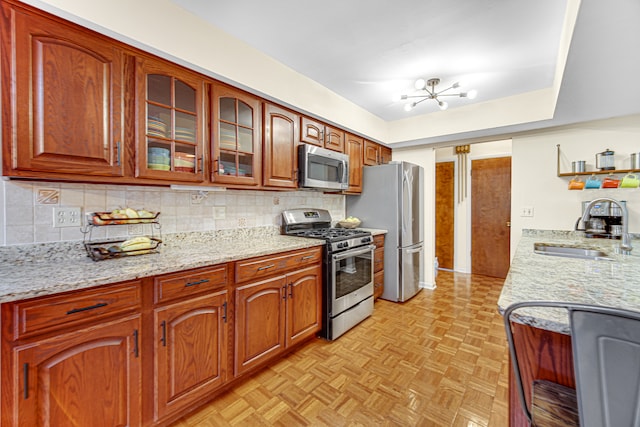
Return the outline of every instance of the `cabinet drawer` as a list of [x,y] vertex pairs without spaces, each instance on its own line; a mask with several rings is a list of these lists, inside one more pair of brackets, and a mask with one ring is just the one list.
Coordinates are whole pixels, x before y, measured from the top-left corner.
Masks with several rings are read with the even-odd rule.
[[237,262],[235,273],[236,282],[241,282],[252,279],[265,277],[303,266],[320,262],[322,253],[322,247],[318,247],[312,249],[267,256]]
[[11,303],[12,315],[14,323],[14,340],[56,330],[80,325],[139,308],[141,303],[140,288],[140,281],[132,281],[110,286],[79,291],[73,293]]
[[378,234],[380,235],[373,236],[373,244],[378,248],[384,247],[385,235],[383,234]]
[[206,291],[214,290],[227,284],[227,264],[185,272],[168,274],[154,278],[155,299],[155,303],[160,303],[191,295],[199,294]]

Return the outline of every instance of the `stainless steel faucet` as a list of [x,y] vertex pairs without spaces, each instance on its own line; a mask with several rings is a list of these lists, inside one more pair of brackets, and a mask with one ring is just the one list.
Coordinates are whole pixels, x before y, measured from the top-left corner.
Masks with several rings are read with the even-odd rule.
[[633,249],[629,232],[628,231],[628,211],[625,205],[614,199],[610,198],[603,197],[590,201],[586,207],[585,207],[583,215],[581,219],[584,224],[589,220],[590,216],[591,208],[597,203],[603,202],[607,202],[612,203],[616,205],[621,209],[622,215],[622,220],[623,232],[622,230],[620,249],[624,251],[630,251]]

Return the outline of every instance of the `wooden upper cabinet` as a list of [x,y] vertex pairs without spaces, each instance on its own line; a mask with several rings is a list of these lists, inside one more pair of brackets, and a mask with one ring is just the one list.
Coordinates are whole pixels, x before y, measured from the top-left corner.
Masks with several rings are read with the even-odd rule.
[[213,116],[212,121],[213,140],[212,149],[212,157],[213,163],[211,180],[218,183],[258,186],[261,182],[261,168],[262,160],[261,155],[262,141],[260,137],[261,127],[260,100],[256,97],[234,88],[221,84],[215,84],[213,88],[212,107]]
[[328,126],[325,126],[325,148],[333,150],[338,152],[345,153],[345,132],[339,129]]
[[340,152],[345,152],[345,134],[342,130],[328,126],[318,121],[309,118],[305,116],[301,116],[300,123],[300,141],[303,142]]
[[347,133],[345,140],[346,153],[349,157],[349,185],[348,192],[354,192],[358,193],[362,191],[362,179],[363,157],[363,152],[364,142],[363,138]]
[[109,41],[85,30],[40,16],[2,3],[1,31],[0,38],[3,44],[2,72],[3,144],[3,174],[17,176],[44,176],[23,171],[45,172],[47,177],[57,174],[72,174],[90,176],[122,176],[124,172],[123,122],[124,52]]
[[364,155],[363,159],[364,165],[372,166],[380,164],[380,155],[379,144],[365,139],[364,144]]
[[137,58],[136,76],[138,120],[137,127],[137,162],[136,169],[138,177],[175,181],[201,182],[205,180],[205,174],[203,169],[205,140],[203,129],[204,117],[204,106],[203,95],[205,88],[205,81],[198,75],[176,65],[163,61],[145,57]]
[[263,149],[263,185],[268,187],[289,188],[297,188],[297,175],[298,169],[297,162],[297,148],[299,144],[298,131],[298,115],[268,103],[263,103],[263,137],[264,142]]
[[392,149],[388,147],[380,145],[380,163],[383,164],[387,164],[391,161],[392,157]]

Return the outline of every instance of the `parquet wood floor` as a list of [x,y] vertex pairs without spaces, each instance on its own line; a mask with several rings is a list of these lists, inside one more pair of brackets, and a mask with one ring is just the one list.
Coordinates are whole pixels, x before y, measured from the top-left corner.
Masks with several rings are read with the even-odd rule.
[[376,302],[374,315],[335,341],[315,340],[278,362],[257,373],[200,410],[177,421],[172,427],[244,426],[508,426],[508,362],[506,342],[501,318],[497,311],[497,302],[503,280],[481,276],[439,271],[436,290],[424,290],[403,305],[382,300]]

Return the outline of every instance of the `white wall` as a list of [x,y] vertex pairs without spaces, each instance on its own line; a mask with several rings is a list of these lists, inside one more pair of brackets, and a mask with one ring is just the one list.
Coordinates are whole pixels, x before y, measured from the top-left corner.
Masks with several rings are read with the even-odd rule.
[[464,273],[471,273],[471,208],[472,200],[470,199],[471,191],[471,161],[486,158],[511,156],[511,139],[473,144],[470,147],[470,152],[467,156],[466,178],[467,180],[467,196],[458,201],[459,190],[458,183],[458,178],[459,164],[457,155],[455,153],[455,147],[437,148],[435,162],[449,162],[453,161],[455,165],[454,178],[455,176],[454,194],[454,271]]
[[424,245],[425,249],[424,253],[425,261],[425,287],[430,288],[435,287],[435,273],[434,268],[435,246],[435,206],[434,202],[435,198],[435,152],[433,148],[417,148],[413,149],[408,149],[394,150],[391,157],[395,161],[407,161],[424,167],[424,191],[423,195],[424,201],[424,228],[425,240]]
[[[640,234],[640,189],[593,189],[577,191],[568,191],[568,183],[571,177],[557,177],[556,144],[561,145],[561,172],[571,172],[571,161],[580,160],[587,160],[587,170],[595,170],[595,154],[609,148],[615,152],[616,169],[629,169],[629,153],[640,152],[640,114],[606,120],[596,121],[539,132],[532,134],[513,138],[512,187],[512,255],[523,229],[539,229],[572,230],[577,219],[581,214],[581,202],[599,197],[610,197],[620,200],[626,200],[630,218],[629,231]],[[519,216],[523,207],[534,207],[534,216],[530,218]],[[617,173],[618,178],[622,178],[623,174]]]

